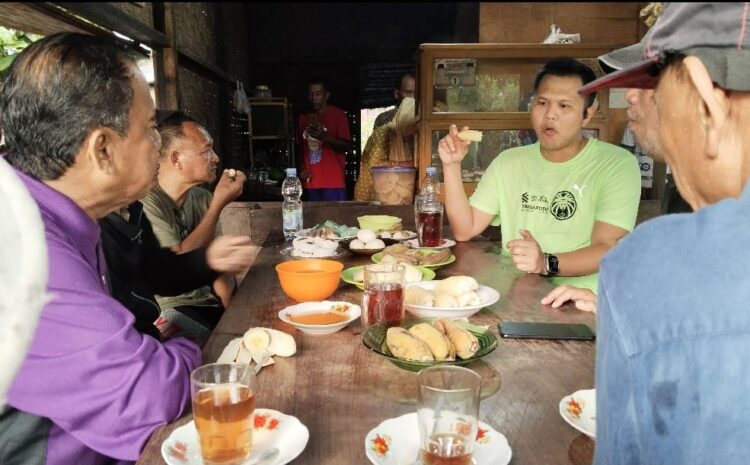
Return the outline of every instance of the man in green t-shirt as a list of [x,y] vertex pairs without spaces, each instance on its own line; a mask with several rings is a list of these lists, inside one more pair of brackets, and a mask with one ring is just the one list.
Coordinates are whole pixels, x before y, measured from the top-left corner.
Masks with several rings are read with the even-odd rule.
[[635,158],[626,150],[598,140],[584,138],[581,132],[595,114],[595,95],[581,97],[576,90],[595,79],[594,72],[587,66],[568,57],[548,61],[535,79],[531,121],[539,142],[504,151],[491,163],[470,199],[464,194],[460,163],[467,153],[470,142],[460,140],[455,124],[450,127],[449,135],[439,142],[439,152],[443,165],[446,212],[452,232],[457,240],[469,240],[484,231],[490,224],[501,226],[504,252],[510,255],[519,270],[551,277],[552,284],[568,284],[596,291],[599,265],[603,255],[634,227],[640,196],[640,171]]
[[[222,209],[241,194],[245,176],[240,171],[228,170],[222,174],[213,194],[198,185],[213,182],[217,177],[218,156],[213,149],[213,140],[207,130],[193,119],[181,112],[175,112],[159,123],[158,129],[162,139],[158,185],[141,200],[146,215],[161,246],[170,248],[176,253],[185,253],[207,245],[221,233],[218,223]],[[162,311],[162,317],[186,330],[198,333],[198,338],[208,334],[218,322],[234,291],[235,284],[233,275],[224,274],[218,277],[211,286],[205,286],[178,296],[156,296]]]

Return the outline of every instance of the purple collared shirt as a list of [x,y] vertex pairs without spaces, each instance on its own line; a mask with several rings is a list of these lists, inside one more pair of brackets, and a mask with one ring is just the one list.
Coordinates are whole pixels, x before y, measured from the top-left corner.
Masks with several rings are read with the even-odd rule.
[[134,330],[134,318],[128,310],[111,297],[104,279],[106,268],[99,246],[100,231],[97,223],[90,218],[69,198],[41,182],[16,171],[37,203],[44,223],[49,259],[49,279],[47,289],[52,298],[43,310],[28,354],[8,393],[8,404],[22,411],[50,419],[52,423],[47,444],[46,465],[85,465],[135,461],[149,438],[156,428],[178,418],[190,402],[189,372],[201,363],[200,349],[191,342],[180,338],[163,343]]

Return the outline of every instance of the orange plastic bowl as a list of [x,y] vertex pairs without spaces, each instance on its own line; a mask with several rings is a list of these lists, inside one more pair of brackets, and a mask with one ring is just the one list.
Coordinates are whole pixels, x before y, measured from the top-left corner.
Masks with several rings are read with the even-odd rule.
[[335,292],[339,284],[340,274],[343,269],[343,263],[337,261],[320,259],[289,260],[277,265],[276,269],[281,286],[286,295],[293,299],[301,302],[325,300]]

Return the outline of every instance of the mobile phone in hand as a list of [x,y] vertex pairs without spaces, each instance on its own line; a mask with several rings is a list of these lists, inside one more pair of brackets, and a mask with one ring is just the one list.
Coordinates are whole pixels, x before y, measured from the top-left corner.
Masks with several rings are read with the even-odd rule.
[[525,322],[502,322],[498,324],[498,329],[501,337],[506,338],[538,339],[559,340],[578,340],[591,341],[595,340],[595,335],[587,325],[583,324],[547,323]]

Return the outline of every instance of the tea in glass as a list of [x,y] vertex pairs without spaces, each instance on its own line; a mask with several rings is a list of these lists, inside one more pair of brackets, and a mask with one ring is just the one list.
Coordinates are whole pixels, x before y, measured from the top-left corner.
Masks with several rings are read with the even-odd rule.
[[442,209],[438,211],[419,211],[417,214],[417,223],[416,227],[417,231],[419,245],[422,247],[437,247],[441,245],[442,241]]
[[478,423],[481,377],[473,371],[465,368],[453,366],[434,366],[420,371],[417,377],[419,386],[417,407],[420,442],[420,460],[423,465],[472,465],[472,456],[478,427]]
[[200,442],[201,455],[206,465],[228,465],[241,463],[249,456],[252,445],[252,417],[255,407],[255,378],[252,368],[246,364],[229,363],[204,365],[194,370],[191,376],[193,415]]
[[405,267],[399,264],[389,263],[379,263],[381,264],[365,265],[364,270],[364,290],[362,308],[362,318],[363,330],[374,324],[383,323],[388,327],[399,326],[404,322],[404,281]]

